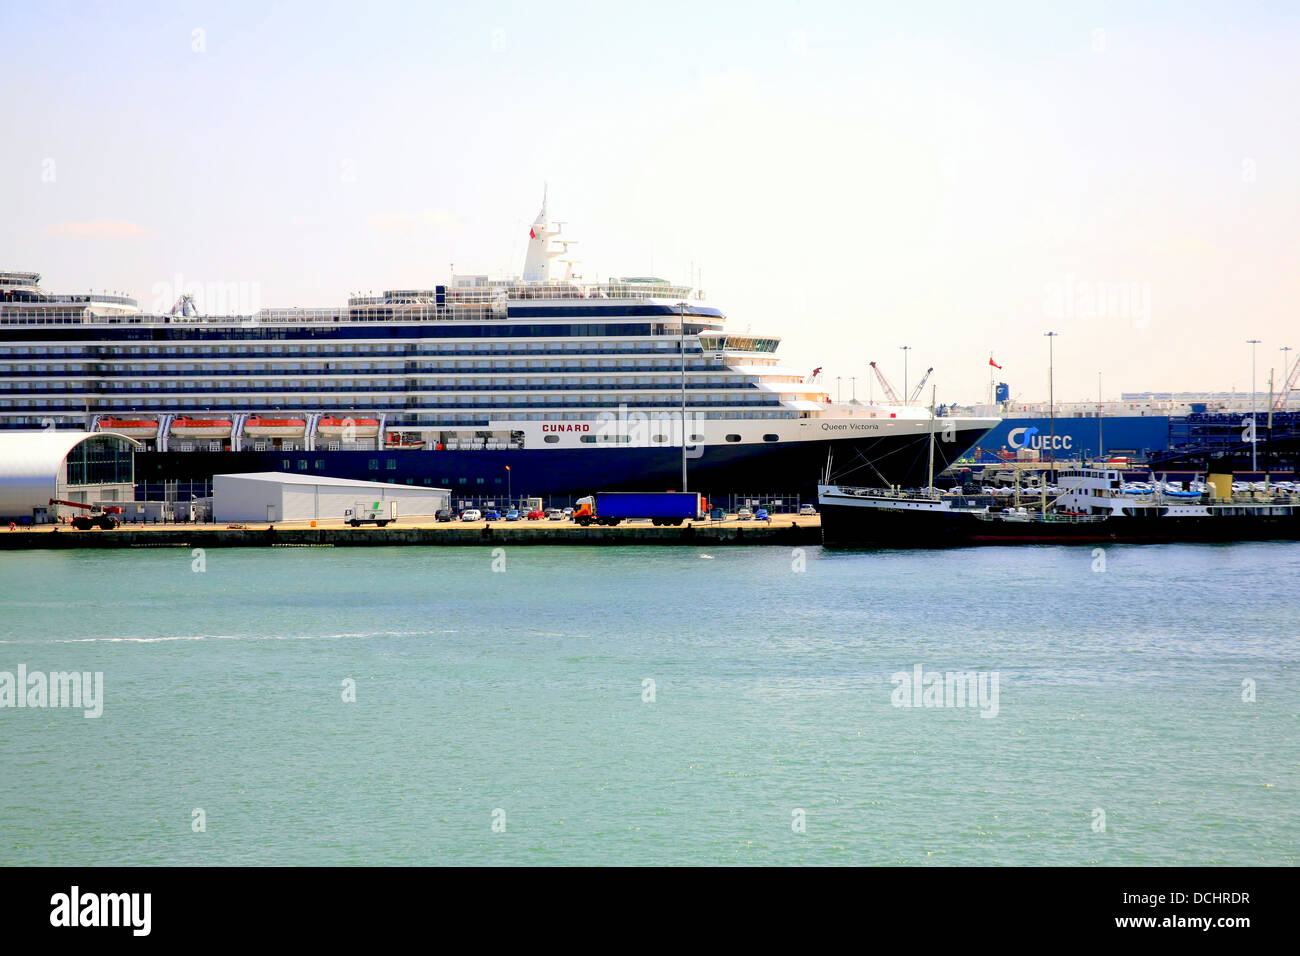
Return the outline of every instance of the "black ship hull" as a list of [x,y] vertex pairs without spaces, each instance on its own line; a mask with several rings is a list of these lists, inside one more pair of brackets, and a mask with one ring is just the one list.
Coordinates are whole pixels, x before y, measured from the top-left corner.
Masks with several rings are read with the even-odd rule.
[[[600,491],[660,491],[677,488],[681,482],[680,447],[643,448],[442,450],[387,448],[371,451],[342,450],[186,451],[139,451],[135,457],[136,484],[171,482],[207,482],[216,474],[274,471],[450,488],[456,500],[530,496],[559,501]],[[829,455],[868,478],[881,476],[900,487],[919,487],[927,481],[929,440],[925,433],[905,435],[706,446],[697,457],[688,457],[689,488],[717,501],[730,495],[779,494],[799,497],[805,502],[815,501],[818,477]],[[934,468],[937,473],[974,445],[985,429],[961,430],[955,442],[936,442]]]
[[975,545],[1230,542],[1265,540],[1300,540],[1300,512],[1293,506],[1278,506],[1273,514],[1222,514],[1206,516],[1114,516],[1074,518],[1067,516],[1031,516],[1019,519],[980,515],[972,511],[928,511],[856,506],[823,502],[820,507],[824,543],[831,547],[934,548]]

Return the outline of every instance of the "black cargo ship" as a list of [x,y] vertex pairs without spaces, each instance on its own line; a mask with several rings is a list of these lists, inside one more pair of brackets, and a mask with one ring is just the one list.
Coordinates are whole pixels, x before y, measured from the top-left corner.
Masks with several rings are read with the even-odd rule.
[[983,544],[1009,544],[1221,542],[1282,539],[1300,540],[1300,496],[1267,492],[1234,492],[1230,474],[1209,474],[1204,488],[1165,488],[1139,496],[1125,491],[1122,472],[1111,469],[1079,468],[1060,472],[1058,478],[1065,491],[1053,498],[1044,496],[1010,508],[977,496],[912,494],[820,484],[819,499],[824,542],[828,546],[865,547],[940,547]]

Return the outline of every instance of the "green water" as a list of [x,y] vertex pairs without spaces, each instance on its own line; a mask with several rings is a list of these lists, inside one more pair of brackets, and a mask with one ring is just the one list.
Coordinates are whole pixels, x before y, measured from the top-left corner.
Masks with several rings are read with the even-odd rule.
[[[0,864],[604,864],[1295,864],[1300,844],[1300,602],[1295,601],[1300,547],[1284,543],[1228,546],[1110,547],[1101,573],[1089,548],[993,548],[917,553],[837,553],[783,548],[260,549],[209,551],[199,573],[188,550],[0,553],[0,671],[103,671],[103,716],[92,720],[71,709],[0,708]],[[998,715],[981,718],[979,709],[893,707],[892,674],[923,669],[998,674]],[[355,702],[344,702],[344,680],[355,681]],[[206,831],[192,829],[195,808],[203,809]],[[1256,700],[1243,701],[1244,680],[1254,681]]]

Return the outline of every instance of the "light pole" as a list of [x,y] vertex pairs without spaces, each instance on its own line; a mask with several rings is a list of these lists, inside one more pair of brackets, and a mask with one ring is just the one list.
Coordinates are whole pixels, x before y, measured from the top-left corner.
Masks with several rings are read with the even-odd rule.
[[856,404],[856,376],[850,377],[851,385],[851,403]]
[[1102,372],[1098,371],[1098,395],[1099,399],[1098,410],[1098,437],[1099,445],[1098,454],[1102,461],[1103,467],[1105,462],[1103,438],[1103,409],[1102,386]]
[[908,403],[908,398],[909,394],[908,387],[908,360],[907,352],[912,348],[909,346],[903,346],[899,348],[904,352],[904,389],[901,397],[904,403]]
[[681,490],[684,494],[687,490],[687,423],[686,408],[687,401],[686,358],[685,345],[686,337],[686,317],[688,304],[684,301],[679,303],[680,315],[681,389],[680,403],[681,423]]
[[508,487],[508,501],[510,502],[510,506],[513,506],[512,493],[512,478],[511,469],[509,465],[504,466],[507,473]]
[[841,385],[842,377],[837,375],[836,380],[837,385],[836,392],[836,403],[837,405],[841,403]]
[[1246,342],[1252,346],[1252,367],[1251,422],[1250,432],[1252,449],[1252,472],[1257,471],[1257,445],[1256,422],[1256,347],[1262,340],[1251,339]]
[[1059,333],[1050,331],[1043,334],[1049,338],[1049,443],[1048,454],[1049,470],[1054,471],[1054,393],[1054,339]]

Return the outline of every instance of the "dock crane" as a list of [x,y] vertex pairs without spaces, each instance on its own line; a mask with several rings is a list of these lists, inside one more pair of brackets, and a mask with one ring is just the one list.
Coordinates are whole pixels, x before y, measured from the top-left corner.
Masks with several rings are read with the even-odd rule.
[[884,393],[891,404],[900,405],[904,404],[899,398],[893,387],[874,361],[868,364],[875,374],[881,386]]
[[123,513],[119,506],[103,509],[98,506],[69,500],[49,498],[48,505],[59,505],[85,511],[89,514],[81,514],[74,516],[71,520],[72,526],[78,530],[90,530],[97,528],[104,530],[111,530],[117,528],[121,522],[115,515]]
[[933,366],[926,370],[924,375],[912,392],[908,399],[908,404],[914,404],[919,397],[924,386],[933,370]]
[[1271,412],[1279,412],[1285,409],[1291,391],[1296,387],[1297,381],[1300,377],[1300,357],[1298,357],[1289,374],[1284,385],[1275,399],[1271,408]]

